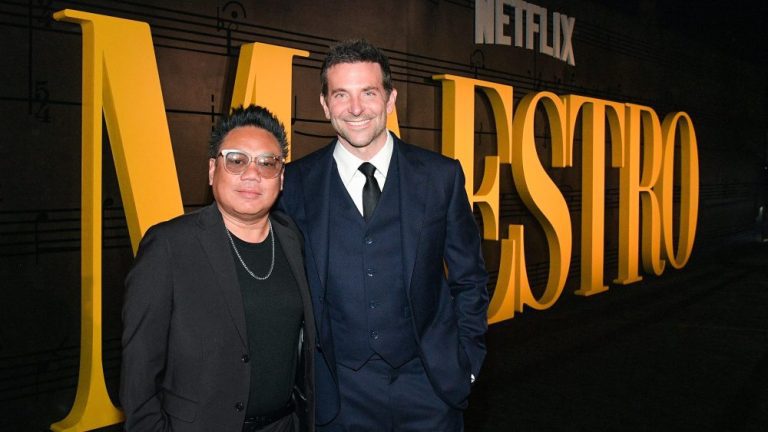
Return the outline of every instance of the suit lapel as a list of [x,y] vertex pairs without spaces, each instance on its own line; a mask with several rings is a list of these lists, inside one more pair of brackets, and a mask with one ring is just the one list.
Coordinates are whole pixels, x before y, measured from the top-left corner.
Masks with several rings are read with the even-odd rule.
[[270,217],[275,234],[279,240],[285,256],[296,281],[300,286],[300,292],[303,299],[308,301],[311,299],[304,299],[305,295],[308,291],[303,263],[300,258],[302,256],[301,249],[301,241],[294,232],[286,227],[281,223]]
[[395,137],[395,150],[392,157],[397,157],[399,166],[401,223],[404,281],[406,292],[410,292],[412,275],[416,259],[418,246],[428,198],[426,193],[430,179],[423,163],[412,154],[404,143]]
[[333,150],[334,142],[325,148],[324,153],[319,159],[319,163],[306,164],[302,176],[307,230],[308,240],[305,246],[311,249],[307,255],[314,260],[322,290],[321,296],[325,294],[328,266],[330,203],[330,191],[331,177],[336,171],[334,167]]
[[225,298],[229,313],[243,345],[246,349],[248,348],[245,318],[241,291],[235,268],[230,245],[226,236],[222,217],[215,202],[201,211],[199,221],[199,241],[215,274],[218,283],[217,287]]

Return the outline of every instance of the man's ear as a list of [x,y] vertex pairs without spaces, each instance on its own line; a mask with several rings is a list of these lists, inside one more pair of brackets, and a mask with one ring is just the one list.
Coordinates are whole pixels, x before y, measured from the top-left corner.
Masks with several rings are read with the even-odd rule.
[[209,170],[208,174],[209,186],[212,186],[213,180],[214,175],[216,167],[216,159],[214,158],[210,158],[209,161]]
[[320,97],[320,103],[322,107],[326,117],[326,119],[330,120],[330,111],[327,105],[325,98],[325,97],[321,92]]
[[391,114],[394,110],[395,108],[395,104],[397,96],[397,90],[393,88],[390,93],[386,104],[386,108],[387,114]]

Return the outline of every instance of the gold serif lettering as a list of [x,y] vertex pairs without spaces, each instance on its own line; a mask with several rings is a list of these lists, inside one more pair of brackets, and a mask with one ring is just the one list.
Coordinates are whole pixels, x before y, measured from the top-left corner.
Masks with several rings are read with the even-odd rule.
[[[443,153],[459,160],[467,176],[466,193],[482,214],[484,239],[499,241],[499,199],[501,163],[510,165],[516,190],[545,233],[549,254],[548,280],[541,296],[534,296],[526,273],[523,225],[510,225],[507,237],[502,239],[498,280],[488,313],[489,324],[510,319],[526,305],[539,311],[551,307],[561,295],[568,274],[573,242],[568,204],[538,157],[534,131],[537,106],[543,106],[551,133],[551,167],[571,167],[577,117],[582,114],[582,170],[581,281],[577,294],[588,296],[608,290],[603,281],[604,251],[606,118],[611,136],[611,166],[619,170],[618,284],[629,284],[640,280],[638,251],[642,252],[643,270],[660,276],[667,261],[674,268],[682,268],[691,256],[698,216],[699,180],[697,143],[692,121],[686,113],[670,113],[661,125],[656,113],[648,107],[573,95],[560,97],[547,91],[525,95],[513,115],[513,90],[511,86],[451,75],[435,75],[443,87]],[[83,431],[121,422],[122,414],[110,401],[104,380],[101,353],[101,219],[102,113],[106,122],[133,249],[137,249],[141,237],[151,225],[183,213],[183,209],[149,25],[144,23],[65,9],[55,14],[55,19],[80,24],[83,34],[82,196],[82,295],[80,372],[75,403],[67,418],[50,426],[55,431]],[[307,51],[257,43],[242,45],[231,106],[255,103],[269,107],[285,124],[290,137],[292,62],[295,57],[308,57]],[[478,88],[490,101],[496,127],[497,156],[485,156],[483,174],[476,192],[474,178],[474,96]],[[680,196],[677,251],[674,246],[672,190],[675,177],[675,141],[680,136]],[[399,135],[396,110],[387,121],[388,128]]]

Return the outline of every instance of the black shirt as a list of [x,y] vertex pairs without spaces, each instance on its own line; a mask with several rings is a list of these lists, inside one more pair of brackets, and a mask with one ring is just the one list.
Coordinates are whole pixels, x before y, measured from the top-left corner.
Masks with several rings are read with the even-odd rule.
[[[296,378],[297,357],[299,350],[299,332],[302,324],[303,312],[302,302],[298,286],[277,238],[275,236],[275,264],[271,275],[265,280],[257,280],[249,274],[233,251],[233,255],[241,289],[244,307],[249,346],[248,361],[251,367],[250,391],[246,413],[246,417],[252,417],[270,413],[283,407],[289,401]],[[255,275],[263,277],[268,273],[272,254],[272,237],[271,233],[262,243],[247,243],[232,235],[234,242],[244,262]]]

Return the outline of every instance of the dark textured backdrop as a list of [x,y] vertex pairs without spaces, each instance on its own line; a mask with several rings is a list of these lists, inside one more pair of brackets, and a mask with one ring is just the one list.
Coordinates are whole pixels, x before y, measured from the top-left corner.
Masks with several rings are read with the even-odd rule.
[[[433,74],[448,73],[513,85],[516,101],[529,92],[546,90],[561,94],[571,93],[651,106],[662,117],[671,111],[685,111],[692,116],[699,144],[701,183],[699,222],[693,258],[742,239],[754,229],[764,197],[768,115],[764,16],[768,15],[764,1],[696,2],[649,0],[626,2],[603,0],[537,0],[536,4],[577,18],[573,38],[576,67],[519,47],[474,45],[474,2],[469,0],[375,1],[71,1],[0,1],[0,118],[3,126],[0,144],[0,430],[38,430],[65,416],[74,398],[78,361],[80,298],[79,263],[81,36],[79,26],[52,21],[51,12],[69,8],[147,22],[151,26],[184,205],[189,211],[211,201],[206,180],[206,140],[214,121],[229,104],[239,44],[255,41],[308,50],[312,56],[294,61],[293,155],[298,158],[323,145],[334,135],[318,104],[320,62],[330,42],[351,37],[363,37],[383,48],[391,58],[402,137],[408,141],[440,152],[441,106],[440,84],[430,78]],[[119,373],[122,282],[132,258],[116,177],[105,142],[104,205],[104,364],[110,392],[114,397]],[[525,224],[529,275],[539,287],[546,275],[547,253],[542,232],[515,192],[508,169],[502,170],[502,236],[509,223]],[[511,418],[532,418],[528,431],[544,428],[546,414],[523,414],[519,402],[501,407],[508,382],[482,382],[468,415],[468,429],[494,431],[501,427],[481,419],[502,411]],[[552,311],[526,313],[491,329],[491,352],[486,375],[498,377],[512,354],[505,357],[497,344],[557,315]],[[616,276],[617,170],[606,167],[606,282]],[[562,190],[570,206],[575,231],[580,221],[580,147],[577,139],[573,168],[547,170]],[[558,308],[578,315],[619,295],[617,288],[592,299],[573,300],[579,259],[576,231],[571,276]],[[476,155],[490,155],[495,146],[494,126],[485,101],[477,99]],[[498,243],[484,243],[493,289],[498,265]],[[564,342],[544,332],[531,334],[536,345],[552,348]],[[539,146],[545,161],[549,150],[546,127],[540,126]],[[686,271],[669,270],[659,279],[681,277]],[[601,388],[585,388],[587,395],[599,394]],[[628,301],[621,308],[644,307]],[[474,172],[479,181],[481,165]]]

